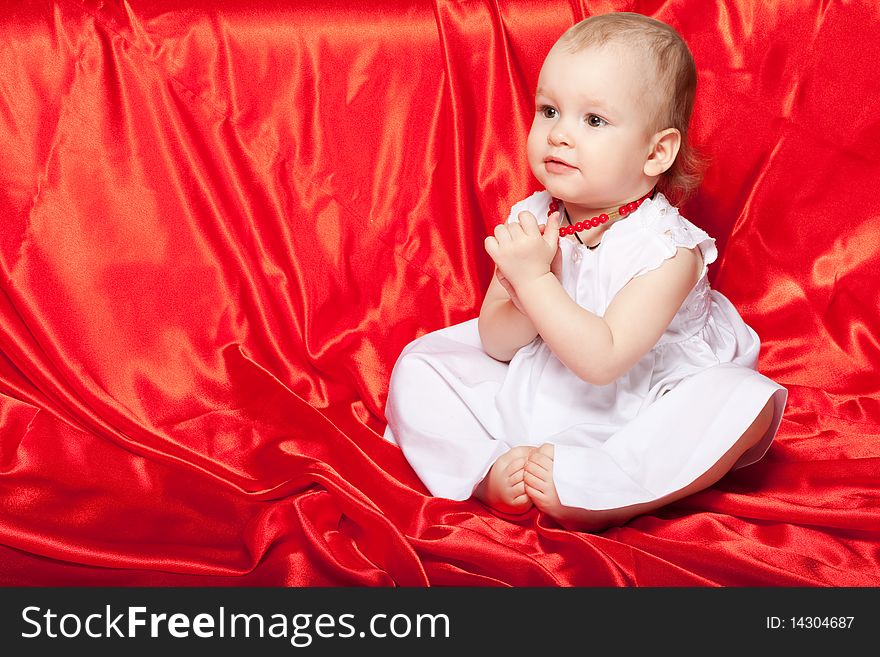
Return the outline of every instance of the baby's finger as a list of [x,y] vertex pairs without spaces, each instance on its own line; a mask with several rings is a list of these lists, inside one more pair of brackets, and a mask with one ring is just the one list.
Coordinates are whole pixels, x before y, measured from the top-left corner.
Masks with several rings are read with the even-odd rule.
[[524,477],[524,483],[527,490],[531,489],[540,493],[546,493],[546,481],[535,475],[527,471],[526,470]]
[[511,463],[507,470],[507,474],[508,482],[512,484],[522,481],[526,461],[524,457],[523,458],[515,460]]
[[545,229],[542,233],[545,240],[550,244],[554,244],[558,243],[559,233],[559,225],[560,214],[558,211],[552,213],[548,218]]
[[492,236],[487,236],[484,241],[484,247],[489,256],[494,260],[499,249],[498,240]]
[[494,235],[500,245],[511,241],[511,234],[510,230],[513,225],[509,226],[505,224],[497,224],[494,230]]
[[521,211],[518,215],[519,221],[524,233],[528,235],[536,236],[541,234],[537,220],[531,212],[527,211]]
[[529,458],[525,466],[526,472],[530,472],[538,476],[543,476],[547,473],[553,472],[552,471],[553,460],[547,455],[539,453],[534,453]]
[[505,225],[507,229],[510,237],[512,241],[522,237],[524,233],[522,225],[519,221],[513,221]]
[[[539,225],[540,232],[542,236],[544,235],[547,228],[547,223],[543,224]],[[557,211],[552,213],[552,215],[548,215],[548,221],[550,216],[555,216],[557,220],[557,227],[558,225],[559,219],[561,214]]]

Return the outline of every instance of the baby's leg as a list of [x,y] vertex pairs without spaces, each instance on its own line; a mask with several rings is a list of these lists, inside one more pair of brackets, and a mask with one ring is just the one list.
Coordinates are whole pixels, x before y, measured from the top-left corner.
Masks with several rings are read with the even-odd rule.
[[532,502],[526,493],[524,481],[525,466],[531,452],[535,451],[536,447],[526,446],[519,446],[511,449],[499,457],[495,462],[484,479],[480,482],[474,492],[474,496],[499,511],[512,514],[520,514],[529,510],[532,506]]
[[707,471],[686,487],[655,500],[618,508],[603,510],[592,510],[561,505],[553,479],[553,467],[554,449],[551,444],[545,444],[531,453],[525,466],[524,482],[526,494],[538,509],[552,517],[567,529],[585,531],[599,531],[612,526],[622,525],[635,516],[645,514],[711,486],[724,476],[747,450],[758,442],[770,426],[774,411],[774,401],[771,396],[759,415],[731,448]]

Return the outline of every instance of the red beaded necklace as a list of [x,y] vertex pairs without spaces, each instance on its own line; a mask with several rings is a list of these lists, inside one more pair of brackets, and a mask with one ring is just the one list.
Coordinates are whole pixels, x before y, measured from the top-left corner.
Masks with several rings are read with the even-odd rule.
[[[643,202],[654,195],[654,188],[648,193],[636,200],[625,204],[621,206],[617,210],[607,214],[603,213],[590,219],[571,224],[571,221],[566,212],[569,223],[567,226],[560,226],[559,231],[559,236],[575,235],[580,241],[580,237],[575,233],[596,227],[618,217],[624,217],[638,209]],[[560,199],[553,197],[547,213],[548,217],[554,212],[559,211],[561,202]]]

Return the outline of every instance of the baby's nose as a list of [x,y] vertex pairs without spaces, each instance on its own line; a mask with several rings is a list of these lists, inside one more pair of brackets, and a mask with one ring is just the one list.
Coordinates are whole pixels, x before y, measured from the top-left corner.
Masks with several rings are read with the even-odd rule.
[[549,132],[549,139],[552,144],[557,145],[571,145],[571,140],[568,131],[561,128],[555,128]]

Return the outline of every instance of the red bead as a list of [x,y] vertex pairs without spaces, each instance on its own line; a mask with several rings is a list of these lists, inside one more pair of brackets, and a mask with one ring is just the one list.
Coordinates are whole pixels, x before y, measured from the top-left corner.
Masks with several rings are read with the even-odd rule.
[[600,222],[600,223],[604,224],[605,223],[609,220],[609,216],[607,214],[603,213],[601,214],[600,214],[598,218]]
[[632,202],[628,204],[629,213],[634,211],[639,207],[639,203]]
[[590,219],[589,223],[591,227],[598,227],[601,223],[598,217],[594,217]]
[[577,222],[574,226],[574,230],[579,232],[584,230],[584,223],[582,222]]
[[549,210],[548,215],[551,212],[557,211],[559,207],[558,203],[556,201],[552,201],[549,206]]
[[629,212],[628,208],[625,204],[624,206],[619,207],[618,212],[621,216],[626,216]]

